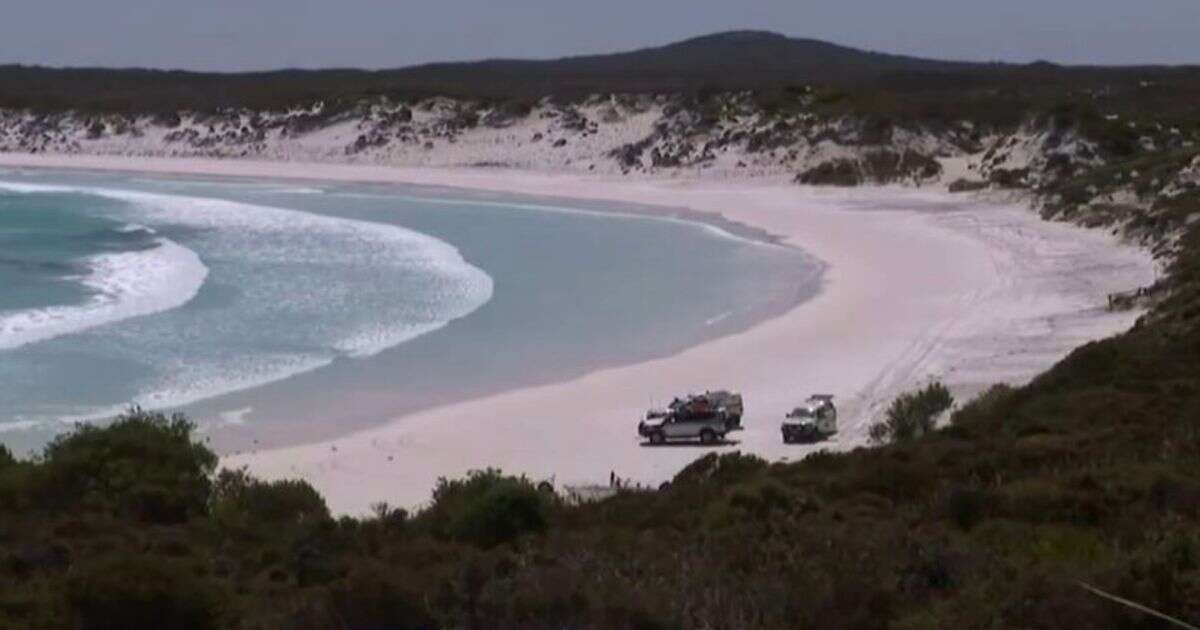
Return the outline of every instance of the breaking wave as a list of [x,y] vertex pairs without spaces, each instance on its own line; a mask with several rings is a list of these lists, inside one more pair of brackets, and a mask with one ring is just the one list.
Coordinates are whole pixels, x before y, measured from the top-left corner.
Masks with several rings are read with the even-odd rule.
[[93,292],[92,296],[83,304],[54,306],[0,314],[0,350],[7,350],[132,318],[174,309],[190,301],[197,294],[209,272],[196,253],[168,239],[158,238],[155,247],[142,251],[101,254],[82,261],[88,272],[75,280]]
[[[93,301],[80,306],[47,308],[0,318],[0,351],[109,323],[125,322],[104,332],[104,341],[153,365],[155,374],[143,381],[132,401],[150,407],[172,407],[262,385],[325,366],[338,359],[370,356],[438,329],[478,309],[492,298],[493,278],[466,261],[455,247],[434,237],[393,225],[326,216],[302,211],[213,198],[114,189],[0,182],[0,189],[24,193],[69,193],[98,196],[125,202],[122,218],[135,230],[153,236],[159,246],[148,250],[99,256],[87,262],[93,271],[80,281],[96,291]],[[139,316],[175,309],[195,296],[206,280],[233,297],[217,307],[199,304],[158,317],[126,321]]]

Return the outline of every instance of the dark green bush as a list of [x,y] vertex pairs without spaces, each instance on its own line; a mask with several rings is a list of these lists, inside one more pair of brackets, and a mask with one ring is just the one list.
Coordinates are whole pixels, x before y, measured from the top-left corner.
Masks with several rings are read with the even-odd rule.
[[738,518],[750,518],[764,519],[777,511],[788,511],[793,504],[793,496],[789,489],[779,481],[769,478],[765,478],[749,483],[739,484],[730,491],[727,498],[728,506],[734,509]]
[[1006,416],[1015,401],[1013,394],[1015,390],[1010,385],[998,384],[992,386],[976,397],[966,403],[951,416],[951,423],[957,426],[969,424],[974,418],[993,418]]
[[17,509],[26,507],[32,502],[34,493],[30,479],[30,466],[17,462],[6,447],[0,444],[0,509]]
[[870,429],[870,438],[877,443],[906,442],[932,431],[937,415],[953,406],[953,398],[947,388],[939,382],[934,382],[916,393],[905,393],[896,398],[886,412],[886,419],[882,422],[874,424]]
[[181,416],[166,416],[134,409],[105,427],[78,425],[73,432],[58,437],[45,448],[42,465],[39,470],[39,501],[51,508],[98,509],[114,511],[159,523],[181,522],[189,517],[205,513],[210,487],[210,476],[216,464],[216,456],[204,446],[191,440],[193,425]]
[[551,497],[538,490],[528,479],[501,475],[499,470],[489,469],[482,471],[472,471],[466,479],[454,480],[440,479],[433,493],[433,504],[422,516],[434,534],[446,538],[470,543],[486,548],[509,542],[526,533],[542,533],[548,528]]
[[511,481],[504,481],[495,485],[473,501],[465,505],[463,510],[452,523],[451,532],[455,538],[485,547],[489,547],[510,541],[527,532],[544,532],[547,526],[547,517],[544,496],[531,486]]
[[420,601],[420,597],[390,578],[385,570],[363,568],[353,572],[346,581],[332,590],[332,610],[339,623],[338,627],[363,630],[414,630],[433,629],[441,627]]
[[991,503],[996,499],[989,493],[976,488],[955,487],[948,493],[946,500],[946,509],[949,516],[960,529],[968,530],[972,528],[986,517]]
[[722,454],[710,453],[685,466],[672,480],[673,485],[724,483],[733,483],[750,479],[767,468],[767,462],[756,456],[735,452]]
[[68,604],[77,628],[84,630],[126,630],[134,628],[170,628],[174,630],[205,630],[218,627],[218,592],[208,580],[197,576],[194,569],[178,561],[128,554],[103,558],[78,568],[68,581],[66,592]]
[[213,516],[220,522],[230,525],[249,525],[263,523],[273,525],[299,525],[329,521],[331,517],[323,497],[306,482],[301,480],[261,481],[249,475],[244,469],[233,471],[225,469],[220,472],[214,483],[211,501]]

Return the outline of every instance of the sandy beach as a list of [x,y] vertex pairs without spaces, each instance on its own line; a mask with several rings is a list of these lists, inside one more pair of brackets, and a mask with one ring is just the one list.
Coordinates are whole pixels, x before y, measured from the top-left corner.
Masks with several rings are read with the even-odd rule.
[[[774,460],[795,460],[818,448],[847,449],[865,444],[868,427],[895,395],[937,377],[948,384],[961,402],[994,382],[1022,383],[1079,345],[1127,329],[1140,313],[1106,311],[1106,294],[1152,283],[1156,269],[1148,252],[1116,242],[1108,233],[1044,221],[1022,204],[995,204],[965,196],[901,188],[813,189],[778,180],[719,181],[598,177],[491,169],[423,169],[349,165],[94,156],[40,156],[0,154],[0,166],[121,170],[155,173],[417,184],[718,212],[726,219],[770,232],[828,263],[824,286],[815,299],[747,331],[700,345],[668,358],[595,372],[574,380],[472,400],[392,419],[387,424],[323,443],[225,457],[221,463],[270,478],[302,477],[324,494],[335,513],[362,513],[377,500],[410,507],[426,500],[436,479],[490,466],[562,484],[606,482],[610,473],[643,484],[659,484],[710,448],[642,446],[634,430],[652,389],[661,403],[676,394],[713,388],[739,388],[747,402],[746,429],[716,451],[746,451]],[[842,417],[836,440],[817,446],[783,445],[778,425],[785,412],[813,391],[836,394]]]

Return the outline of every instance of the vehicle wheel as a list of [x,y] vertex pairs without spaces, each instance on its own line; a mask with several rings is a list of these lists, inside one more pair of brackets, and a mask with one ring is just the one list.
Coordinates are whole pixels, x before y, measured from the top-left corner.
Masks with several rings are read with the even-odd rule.
[[700,437],[701,443],[706,444],[712,444],[716,442],[717,437],[715,433],[709,429],[705,429],[700,433]]
[[665,441],[665,435],[661,432],[655,432],[649,435],[649,439],[650,443],[656,445],[662,445]]

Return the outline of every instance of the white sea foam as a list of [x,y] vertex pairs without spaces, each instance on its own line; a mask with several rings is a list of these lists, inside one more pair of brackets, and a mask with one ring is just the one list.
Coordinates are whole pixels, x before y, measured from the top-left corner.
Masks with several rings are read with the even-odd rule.
[[152,235],[157,233],[154,229],[135,223],[131,223],[118,228],[117,231],[121,233],[137,233],[139,232]]
[[220,413],[219,416],[225,425],[236,426],[246,425],[248,415],[253,412],[253,407],[245,407],[237,409],[231,410]]
[[[489,275],[465,261],[457,249],[439,239],[394,225],[332,217],[300,211],[218,199],[114,189],[0,182],[0,188],[18,192],[64,192],[96,195],[131,203],[136,220],[154,225],[173,225],[217,234],[223,248],[259,265],[346,265],[344,273],[373,274],[387,291],[399,292],[389,286],[402,277],[414,278],[413,295],[403,294],[403,301],[412,305],[401,318],[380,316],[346,325],[316,321],[307,326],[303,347],[292,352],[253,352],[216,356],[211,362],[180,358],[171,365],[159,365],[159,376],[130,402],[149,408],[175,407],[233,392],[253,388],[326,366],[339,357],[357,358],[371,356],[439,328],[476,310],[491,299],[494,283]],[[339,287],[344,276],[321,279],[309,278],[283,286],[260,287],[290,307],[301,309],[325,309],[362,310],[354,286]],[[111,409],[69,419],[92,420],[113,415]],[[135,262],[114,260],[108,269]],[[205,333],[220,336],[222,331],[210,330]]]
[[0,182],[0,189],[23,193],[56,192],[91,194],[137,204],[154,220],[198,227],[221,228],[239,228],[286,232],[301,236],[305,234],[324,233],[353,237],[368,245],[408,246],[390,249],[383,255],[402,258],[409,262],[424,261],[430,270],[468,280],[490,294],[491,278],[466,262],[452,245],[428,235],[393,225],[325,216],[302,211],[251,204],[220,199],[103,188]]
[[156,247],[141,251],[97,255],[84,261],[89,271],[78,280],[95,292],[85,303],[0,313],[0,350],[7,350],[125,320],[177,308],[191,300],[203,284],[208,272],[196,253],[168,239],[158,238]]
[[190,365],[172,374],[166,375],[161,382],[137,398],[136,404],[148,408],[157,409],[177,407],[235,392],[251,389],[324,367],[332,363],[333,359],[322,356],[260,354],[244,357],[221,364]]
[[449,320],[407,326],[387,325],[383,324],[372,327],[362,328],[352,335],[347,336],[336,342],[334,346],[340,353],[352,358],[363,358],[376,355],[389,348],[442,328],[448,324]]
[[706,326],[711,326],[727,319],[735,313],[732,311],[726,311],[706,320],[705,323]]
[[0,423],[0,434],[10,432],[26,431],[34,429],[38,427],[40,423],[34,420],[16,420],[18,421]]
[[219,364],[195,364],[167,366],[167,371],[151,386],[127,403],[92,409],[72,414],[56,414],[52,419],[64,425],[93,422],[115,418],[134,406],[146,409],[167,409],[176,408],[223,395],[255,388],[324,367],[332,363],[333,358],[312,356],[268,354],[241,357],[236,360]]

